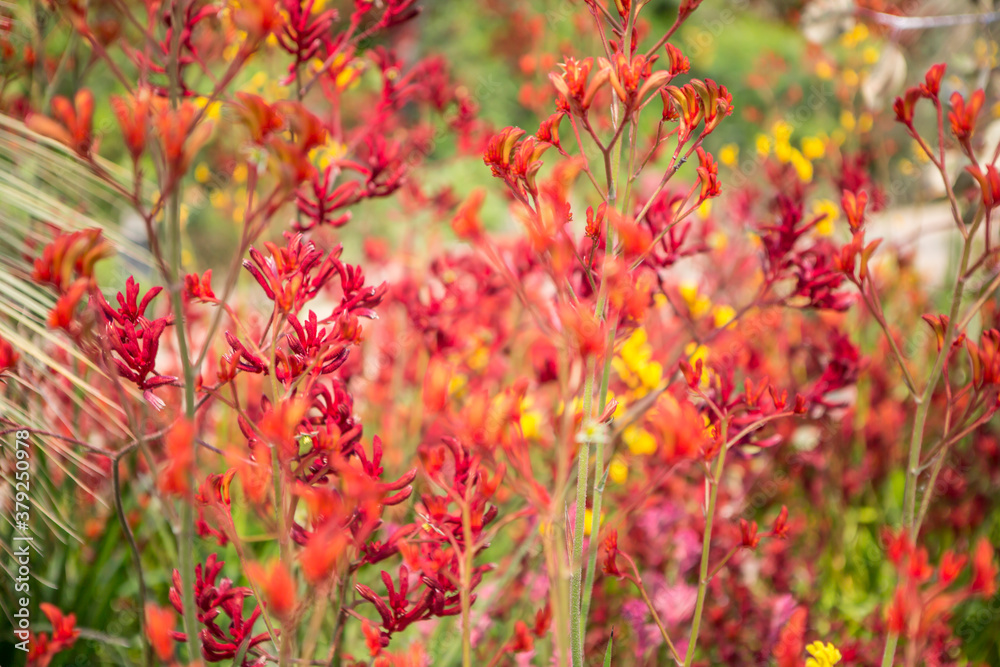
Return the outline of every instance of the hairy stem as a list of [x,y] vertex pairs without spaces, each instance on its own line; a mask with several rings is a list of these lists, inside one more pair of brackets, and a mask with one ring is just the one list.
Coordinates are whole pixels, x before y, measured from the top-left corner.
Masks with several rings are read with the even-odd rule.
[[702,554],[700,564],[697,597],[688,646],[684,662],[684,667],[690,667],[694,659],[697,645],[709,578],[709,561],[713,522],[721,476],[727,451],[727,430],[728,422],[723,419],[720,423],[721,432],[720,439],[723,445],[718,454],[713,469],[706,512]]

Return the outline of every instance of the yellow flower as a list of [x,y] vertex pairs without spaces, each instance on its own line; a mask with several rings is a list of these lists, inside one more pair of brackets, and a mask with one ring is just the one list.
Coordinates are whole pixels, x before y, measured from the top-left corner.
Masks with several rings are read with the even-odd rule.
[[851,132],[856,128],[856,120],[854,114],[846,109],[841,112],[840,119],[840,123],[844,130]]
[[661,364],[652,360],[652,348],[648,343],[647,335],[644,329],[639,328],[624,342],[619,356],[612,359],[612,366],[623,380],[634,390],[637,397],[645,396],[651,390],[659,386],[663,378],[663,369]]
[[828,643],[824,645],[821,641],[816,641],[806,647],[807,652],[812,656],[806,660],[806,667],[831,667],[839,663],[842,658],[842,654],[832,644]]
[[842,73],[842,78],[845,84],[850,87],[853,88],[859,84],[860,78],[858,74],[854,69],[846,68]]
[[810,182],[813,177],[813,168],[812,163],[803,156],[801,152],[796,149],[792,149],[791,159],[790,160],[792,165],[795,169],[801,181],[806,182]]
[[714,250],[721,251],[725,249],[728,244],[728,239],[724,232],[714,231],[707,236],[707,245]]
[[858,122],[860,131],[863,132],[867,132],[871,130],[873,126],[874,120],[873,115],[869,112],[865,112],[860,115]]
[[766,157],[770,152],[770,140],[765,134],[758,134],[756,138],[756,149],[759,156]]
[[868,64],[874,64],[878,62],[880,54],[878,49],[873,46],[868,46],[863,50],[862,55],[864,61]]
[[248,172],[246,164],[242,163],[236,166],[233,171],[232,178],[237,183],[243,183],[246,181]]
[[854,29],[842,35],[841,40],[842,45],[848,48],[852,48],[856,46],[861,42],[868,38],[870,32],[864,23],[857,23]]
[[262,90],[268,81],[268,77],[266,73],[262,71],[257,71],[251,78],[248,86],[259,91]]
[[[585,510],[584,527],[584,535],[588,536],[591,534],[593,518],[593,512],[590,508]],[[598,527],[599,528],[604,518],[605,514],[602,510],[600,517]]]
[[816,225],[816,232],[822,236],[831,236],[834,230],[834,223],[839,216],[839,208],[832,200],[826,199],[822,199],[815,202],[813,209],[813,215],[817,215],[825,213],[827,217]]
[[209,179],[211,175],[210,169],[208,167],[205,163],[199,163],[196,167],[194,171],[194,176],[197,182],[205,184]]
[[778,160],[783,163],[789,162],[792,158],[792,149],[790,142],[784,138],[776,138],[774,148],[775,155]]
[[712,306],[711,300],[706,296],[698,293],[698,289],[696,283],[686,281],[679,284],[679,291],[682,298],[688,307],[691,314],[694,319],[698,319],[711,310]]
[[731,328],[735,324],[734,319],[736,315],[735,309],[729,305],[719,304],[714,307],[713,314],[714,323],[716,328],[728,327]]
[[540,432],[541,414],[534,411],[522,413],[520,419],[520,426],[526,439],[533,440],[539,436]]
[[704,220],[707,219],[710,214],[711,210],[711,200],[707,199],[698,205],[697,211],[700,218]]
[[807,137],[802,140],[802,146],[801,151],[806,159],[813,160],[818,159],[823,157],[825,153],[825,143],[818,137]]
[[194,103],[197,108],[206,110],[205,117],[210,120],[218,120],[221,110],[221,103],[218,101],[214,101],[210,103],[208,98],[202,96],[195,99]]
[[828,80],[832,78],[834,73],[833,67],[825,60],[817,63],[815,70],[817,77],[824,80]]
[[719,161],[728,167],[732,167],[736,165],[738,161],[739,151],[739,146],[734,143],[723,145],[719,152]]
[[622,433],[622,439],[629,448],[630,452],[635,455],[649,455],[655,453],[657,448],[657,444],[655,438],[646,429],[633,425],[626,428]]
[[627,481],[628,475],[628,467],[621,456],[617,455],[610,462],[608,470],[608,476],[615,484],[623,484]]

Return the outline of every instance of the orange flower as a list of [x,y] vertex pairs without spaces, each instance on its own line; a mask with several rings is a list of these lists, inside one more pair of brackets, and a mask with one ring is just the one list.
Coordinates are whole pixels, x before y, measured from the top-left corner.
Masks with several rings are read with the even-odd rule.
[[52,108],[55,119],[35,114],[30,115],[26,121],[27,126],[35,132],[56,140],[70,147],[82,157],[89,158],[93,142],[92,125],[94,105],[94,95],[86,88],[76,92],[73,102],[62,96],[56,96],[52,101]]
[[119,122],[125,143],[134,161],[137,161],[145,149],[147,140],[150,108],[150,95],[148,90],[142,88],[139,93],[127,100],[119,96],[111,96],[110,104]]
[[266,569],[259,564],[251,563],[248,568],[248,574],[260,587],[263,595],[267,602],[267,610],[281,620],[287,620],[293,613],[297,604],[296,582],[282,562],[275,560]]
[[181,419],[170,429],[165,438],[165,448],[168,459],[168,464],[159,479],[159,488],[166,493],[173,493],[187,496],[191,491],[191,477],[193,473],[195,457],[193,447],[195,432],[194,424],[186,419]]
[[168,663],[172,660],[174,651],[174,640],[172,636],[175,627],[176,619],[175,612],[169,608],[163,608],[152,602],[147,602],[145,606],[146,632],[155,653],[160,660]]

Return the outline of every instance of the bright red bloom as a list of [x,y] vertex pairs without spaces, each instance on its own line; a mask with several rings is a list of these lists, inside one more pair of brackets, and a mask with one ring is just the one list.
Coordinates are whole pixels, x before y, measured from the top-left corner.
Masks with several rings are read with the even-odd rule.
[[149,118],[151,103],[149,90],[142,89],[138,94],[128,99],[117,96],[110,96],[110,104],[122,130],[123,139],[134,161],[138,161],[146,147],[148,134]]
[[758,527],[756,521],[749,522],[745,519],[740,519],[741,547],[751,549],[751,550],[756,548],[761,538],[758,534]]
[[920,85],[921,93],[925,96],[931,98],[935,98],[940,94],[941,82],[946,69],[946,64],[942,63],[938,63],[929,68],[925,76],[925,83]]
[[788,511],[787,507],[783,505],[779,514],[776,519],[770,535],[781,539],[785,539],[788,537],[789,529],[787,521],[788,515]]
[[995,550],[987,538],[983,537],[977,543],[972,558],[972,581],[970,585],[970,592],[987,597],[992,596],[997,589],[997,582],[998,568],[994,560]]
[[165,403],[152,393],[155,388],[174,383],[176,378],[157,374],[155,367],[160,337],[170,322],[167,317],[150,320],[144,314],[150,303],[163,289],[159,286],[152,288],[138,301],[140,287],[131,275],[126,282],[126,294],[118,293],[117,297],[119,308],[115,309],[111,307],[100,292],[96,292],[94,298],[106,317],[106,339],[112,351],[118,355],[112,358],[120,375],[135,383],[144,392],[143,397],[159,410]]
[[83,158],[89,158],[94,140],[92,129],[94,105],[94,97],[90,90],[82,89],[76,93],[73,102],[62,96],[57,96],[52,99],[52,108],[55,119],[35,114],[28,116],[26,123],[32,130],[67,145]]
[[20,358],[20,356],[8,341],[0,336],[0,379],[6,373],[13,370],[16,366]]
[[161,661],[169,663],[173,659],[174,649],[174,639],[173,635],[176,622],[176,615],[168,608],[162,608],[153,602],[147,602],[145,607],[146,633],[152,647],[157,656]]
[[[250,588],[234,586],[231,580],[226,578],[216,581],[224,565],[224,561],[218,561],[216,554],[211,554],[203,566],[200,562],[195,567],[195,602],[198,622],[205,627],[199,632],[202,656],[209,662],[233,661],[245,641],[248,647],[241,667],[251,667],[259,662],[260,650],[256,647],[270,638],[266,631],[253,636],[253,628],[261,613],[261,608],[255,604],[253,611],[248,617],[244,617],[245,599],[254,597]],[[178,614],[183,615],[180,572],[174,570],[173,583],[169,593],[170,602]],[[179,632],[172,632],[174,639],[187,642],[187,636]],[[217,621],[221,612],[229,618],[229,623],[221,624]]]
[[952,132],[959,141],[964,143],[969,141],[975,129],[976,122],[985,100],[985,92],[981,89],[974,91],[967,102],[960,93],[954,92],[950,98],[952,109],[948,114]]

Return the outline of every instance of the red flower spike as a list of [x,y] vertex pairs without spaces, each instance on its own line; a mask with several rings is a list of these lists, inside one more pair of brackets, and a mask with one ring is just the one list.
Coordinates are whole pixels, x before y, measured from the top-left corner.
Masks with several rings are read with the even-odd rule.
[[82,157],[89,159],[94,139],[92,132],[94,101],[93,94],[87,89],[81,89],[75,96],[73,102],[62,96],[57,96],[52,99],[52,108],[55,119],[36,114],[29,115],[26,120],[26,125],[34,131],[66,145]]
[[516,653],[528,652],[534,650],[534,639],[527,625],[522,621],[515,621],[514,635],[509,642],[507,649],[511,652]]
[[479,215],[485,196],[485,190],[481,188],[476,188],[459,208],[451,222],[452,229],[458,238],[464,240],[476,240],[482,236],[482,224]]
[[74,276],[85,278],[92,283],[96,262],[111,256],[114,252],[103,238],[101,229],[93,228],[77,232],[69,233],[58,232],[52,242],[46,245],[40,257],[34,260],[33,280],[41,284],[51,285],[58,293],[65,293],[75,280]]
[[110,102],[111,108],[118,120],[126,146],[134,162],[138,162],[147,145],[149,119],[151,104],[149,91],[143,88],[139,93],[127,100],[119,96],[110,96]]
[[985,93],[981,88],[972,93],[967,103],[960,93],[954,92],[950,98],[952,109],[948,114],[951,129],[956,138],[963,144],[967,144],[975,129],[976,122],[985,100]]
[[775,521],[770,535],[782,539],[787,539],[789,531],[787,520],[788,516],[788,511],[787,507],[783,505],[780,512]]
[[939,580],[941,584],[947,586],[958,578],[967,563],[968,559],[965,555],[957,555],[953,552],[949,550],[943,554],[939,568]]
[[604,541],[605,557],[602,568],[604,573],[616,576],[622,575],[617,565],[618,545],[618,539],[617,530],[610,530]]
[[106,317],[106,337],[110,348],[117,356],[113,358],[120,375],[133,382],[142,390],[144,398],[157,409],[162,409],[164,403],[152,393],[155,388],[177,382],[175,377],[159,375],[155,369],[160,337],[170,322],[167,317],[150,320],[144,314],[150,303],[163,289],[159,286],[152,288],[138,301],[140,287],[131,275],[126,282],[126,294],[118,293],[119,309],[113,309],[98,290],[93,298]]
[[14,370],[20,358],[20,356],[14,349],[10,343],[0,336],[0,382],[2,379],[3,375]]
[[740,519],[741,547],[753,550],[757,547],[761,538],[757,533],[758,529],[756,521],[748,522],[744,519]]
[[997,589],[997,582],[998,568],[994,560],[995,550],[987,538],[981,537],[977,543],[972,556],[972,579],[969,589],[971,593],[980,595],[985,598],[992,596]]
[[165,436],[165,447],[168,463],[165,469],[158,479],[159,488],[165,493],[186,496],[191,493],[190,480],[194,471],[194,465],[195,459],[194,448],[195,431],[194,424],[187,420],[181,419],[175,423]]
[[[233,661],[244,643],[248,646],[241,667],[253,667],[260,664],[261,650],[257,647],[270,639],[268,632],[252,635],[253,628],[262,613],[260,607],[255,605],[251,615],[244,617],[245,599],[254,597],[252,591],[245,587],[236,587],[228,577],[217,581],[225,562],[217,560],[216,554],[211,554],[203,566],[200,562],[195,568],[195,604],[198,623],[205,627],[199,632],[202,656],[209,662]],[[173,585],[169,592],[170,602],[177,613],[183,615],[180,573],[176,569],[173,574]],[[172,635],[178,641],[187,641],[187,635],[175,631]],[[229,623],[220,623],[216,620],[222,612],[229,618]]]
[[857,232],[863,227],[865,220],[865,212],[868,202],[868,196],[865,191],[853,192],[844,189],[842,197],[841,205],[850,226],[852,232]]
[[208,269],[200,278],[196,273],[188,274],[184,277],[185,286],[184,295],[189,300],[200,301],[206,303],[216,303],[217,299],[211,286],[212,269]]
[[174,630],[176,623],[176,615],[168,608],[162,608],[153,602],[147,602],[144,609],[146,624],[146,634],[157,657],[163,662],[171,663],[174,653]]
[[931,98],[937,98],[940,92],[941,82],[946,69],[946,64],[940,63],[931,66],[928,70],[925,76],[925,83],[920,86],[921,93],[926,97]]
[[667,43],[664,47],[667,55],[667,59],[669,63],[669,72],[672,77],[689,72],[690,67],[690,63],[687,57],[673,44]]
[[714,160],[711,154],[705,151],[699,146],[696,151],[698,156],[700,165],[697,170],[701,187],[698,201],[702,201],[716,197],[721,193],[721,186],[718,180],[718,165]]
[[917,102],[921,97],[921,90],[916,87],[908,88],[903,97],[897,97],[893,104],[893,109],[896,115],[896,120],[901,123],[912,129],[915,107]]
[[997,169],[993,164],[986,165],[986,172],[984,175],[979,167],[971,165],[966,167],[965,170],[976,179],[980,187],[981,195],[981,200],[985,209],[989,211],[996,207],[1000,202],[1000,174]]

